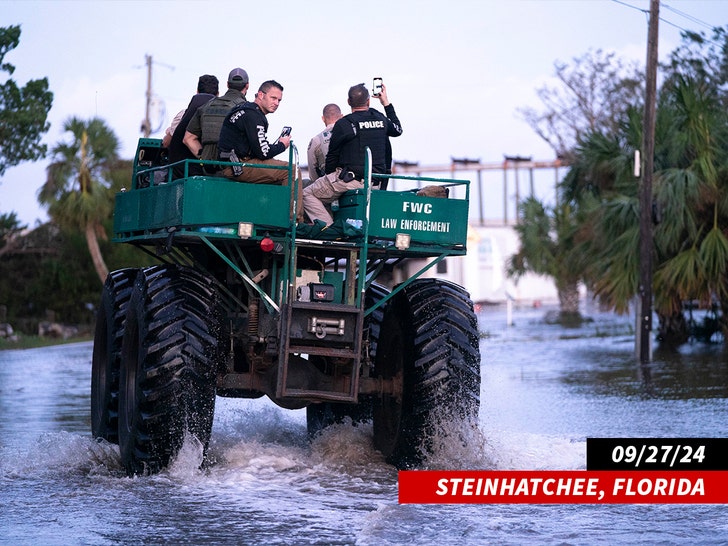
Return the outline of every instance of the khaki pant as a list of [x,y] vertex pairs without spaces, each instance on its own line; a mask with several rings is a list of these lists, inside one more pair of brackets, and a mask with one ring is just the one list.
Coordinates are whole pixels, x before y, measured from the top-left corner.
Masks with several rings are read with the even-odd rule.
[[333,224],[333,218],[328,206],[346,191],[356,189],[360,189],[364,187],[363,181],[359,180],[353,180],[349,182],[345,182],[339,179],[341,169],[337,169],[335,172],[327,174],[319,178],[309,185],[303,190],[303,199],[304,211],[311,221],[319,220],[323,221],[328,225]]
[[[288,185],[288,163],[277,159],[263,160],[252,158],[241,160],[245,163],[266,165],[283,166],[287,169],[270,169],[251,167],[243,167],[242,173],[237,176],[233,176],[232,167],[225,167],[222,172],[223,176],[236,181],[257,184]],[[302,183],[299,169],[297,167],[295,176],[298,181],[298,192],[296,216],[296,220],[299,224],[304,221],[303,210],[303,204]]]

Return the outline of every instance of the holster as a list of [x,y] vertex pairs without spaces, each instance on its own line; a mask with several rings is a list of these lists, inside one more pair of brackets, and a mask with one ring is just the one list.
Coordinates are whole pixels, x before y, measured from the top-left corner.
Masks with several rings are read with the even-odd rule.
[[[233,175],[237,177],[241,175],[243,171],[243,167],[239,165],[235,165],[231,165]],[[230,150],[229,160],[233,163],[242,163],[238,157],[235,152],[235,150]]]
[[343,181],[344,182],[350,182],[356,179],[356,175],[353,171],[346,169],[342,169],[339,174],[339,179]]

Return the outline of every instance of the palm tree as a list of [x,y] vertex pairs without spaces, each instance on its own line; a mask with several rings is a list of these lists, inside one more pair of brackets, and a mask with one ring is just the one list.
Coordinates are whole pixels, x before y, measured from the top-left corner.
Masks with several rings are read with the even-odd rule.
[[19,240],[18,236],[23,230],[27,228],[27,225],[21,225],[17,217],[17,212],[12,212],[10,213],[0,213],[0,257],[12,251]]
[[656,174],[655,198],[667,220],[655,229],[656,252],[660,259],[655,272],[656,308],[666,313],[676,313],[681,302],[687,300],[698,300],[705,305],[710,305],[715,300],[722,302],[724,310],[728,303],[728,189],[727,169],[728,118],[720,104],[719,97],[704,85],[691,78],[675,77],[666,95],[665,106],[672,115],[674,129],[672,150],[674,165]]
[[[657,110],[655,167],[653,190],[655,208],[662,220],[654,227],[654,266],[653,289],[661,339],[675,343],[687,341],[688,329],[683,310],[684,301],[698,300],[706,304],[716,297],[726,306],[728,299],[728,158],[725,144],[728,140],[728,119],[714,96],[696,80],[675,76],[662,91]],[[577,148],[576,161],[565,180],[565,193],[577,202],[586,221],[580,229],[589,234],[579,248],[590,264],[585,269],[586,279],[602,303],[620,312],[625,312],[638,291],[639,275],[638,247],[639,215],[638,185],[631,171],[631,158],[640,145],[640,116],[629,114],[617,135],[590,134]]]
[[[724,335],[728,333],[728,107],[728,27],[713,29],[712,41],[703,34],[684,33],[682,45],[672,53],[667,64],[662,65],[665,74],[657,109],[653,182],[654,250],[653,290],[661,338],[679,342],[688,339],[688,326],[683,310],[685,301],[720,302]],[[569,111],[578,112],[571,126],[581,128],[574,132],[557,131],[560,137],[567,133],[577,146],[569,151],[570,169],[561,185],[561,198],[575,209],[578,226],[574,240],[584,281],[593,291],[602,304],[619,312],[626,312],[639,290],[639,183],[633,173],[633,156],[642,145],[642,110],[633,78],[627,77],[623,90],[630,91],[616,101],[620,108],[606,109],[608,123],[592,124],[588,112],[576,107]],[[588,81],[600,81],[602,74],[587,74],[583,81],[564,67],[559,75],[564,83],[571,81],[581,85],[565,93],[576,92]],[[576,65],[600,70],[612,63],[588,63],[587,56]],[[546,113],[563,122],[557,113],[566,111],[553,107]],[[603,89],[621,89],[619,79],[612,77],[612,86]],[[552,117],[529,120],[550,122]],[[559,97],[558,93],[541,97]]]
[[634,109],[630,109],[620,125],[620,131],[614,134],[590,133],[581,139],[575,151],[575,160],[561,184],[563,194],[579,212],[579,229],[578,248],[574,251],[582,257],[584,279],[602,305],[621,313],[626,312],[638,288],[639,270],[638,249],[638,236],[639,206],[637,194],[637,185],[632,172],[633,139],[639,139],[639,130],[635,136],[635,124],[641,122]]
[[49,216],[63,229],[79,229],[84,232],[88,248],[96,271],[103,284],[108,273],[108,269],[101,254],[98,238],[106,239],[106,234],[102,222],[111,214],[112,200],[109,190],[110,172],[118,159],[119,140],[101,119],[94,118],[86,122],[73,116],[64,123],[64,131],[72,133],[71,143],[58,143],[52,150],[53,161],[47,169],[47,179],[39,193],[39,202],[48,207]]
[[555,207],[547,209],[537,198],[529,197],[519,204],[520,219],[515,229],[519,237],[520,245],[519,251],[509,259],[507,274],[517,280],[528,272],[550,277],[554,280],[560,304],[559,321],[563,323],[570,323],[580,320],[578,285],[581,278],[580,257],[575,253],[576,245],[575,241],[578,226],[575,215],[575,211],[568,202],[563,202]]

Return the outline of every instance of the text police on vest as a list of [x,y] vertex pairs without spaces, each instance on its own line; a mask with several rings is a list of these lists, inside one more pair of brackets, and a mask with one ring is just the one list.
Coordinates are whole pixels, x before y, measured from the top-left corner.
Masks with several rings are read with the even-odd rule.
[[359,128],[362,129],[371,129],[384,128],[384,121],[379,120],[381,121],[360,121],[359,124]]

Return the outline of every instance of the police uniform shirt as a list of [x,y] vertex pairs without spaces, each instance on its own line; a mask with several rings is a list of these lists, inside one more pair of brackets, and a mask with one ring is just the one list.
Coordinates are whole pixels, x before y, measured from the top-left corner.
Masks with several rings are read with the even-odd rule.
[[313,137],[310,141],[307,154],[309,174],[311,180],[315,180],[325,174],[325,163],[331,137],[331,132],[334,125],[333,123],[326,126],[324,130]]

